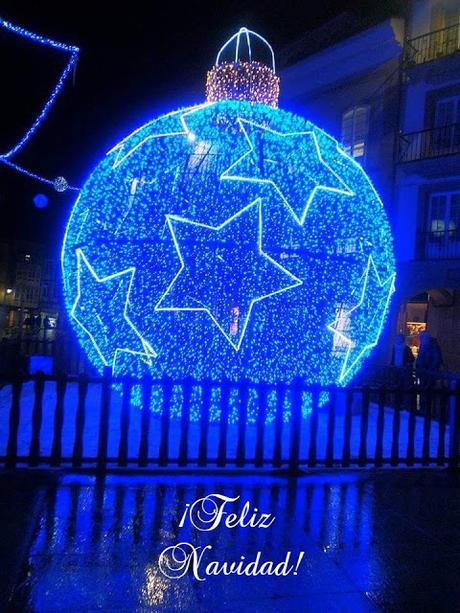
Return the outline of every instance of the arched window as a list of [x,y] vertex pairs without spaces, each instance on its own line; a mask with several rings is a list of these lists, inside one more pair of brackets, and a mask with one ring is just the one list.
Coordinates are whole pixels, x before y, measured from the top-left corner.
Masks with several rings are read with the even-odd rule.
[[342,117],[342,143],[346,152],[353,157],[361,161],[365,158],[367,140],[369,127],[369,106],[355,106],[344,113]]

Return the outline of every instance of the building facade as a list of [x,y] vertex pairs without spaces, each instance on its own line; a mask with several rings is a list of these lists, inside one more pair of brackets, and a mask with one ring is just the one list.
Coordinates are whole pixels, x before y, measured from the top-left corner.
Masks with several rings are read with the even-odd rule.
[[34,335],[46,335],[50,338],[58,323],[60,306],[60,274],[58,262],[49,255],[43,246],[33,243],[21,241],[0,241],[0,334],[9,337],[21,336],[25,334]]
[[398,273],[393,308],[374,359],[380,364],[388,362],[395,334],[401,331],[406,337],[406,343],[417,353],[420,331],[427,329],[440,343],[445,369],[460,372],[460,4],[460,0],[418,0],[407,3],[406,15],[391,18],[286,66],[281,73],[281,89],[285,107],[302,112],[333,135],[364,168],[373,181],[385,205],[393,230]]

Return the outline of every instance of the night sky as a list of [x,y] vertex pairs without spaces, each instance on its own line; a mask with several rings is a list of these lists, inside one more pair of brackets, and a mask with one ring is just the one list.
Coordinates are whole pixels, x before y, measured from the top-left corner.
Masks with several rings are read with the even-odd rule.
[[[79,3],[21,2],[0,0],[0,16],[16,24],[59,41],[81,47],[74,85],[70,79],[42,127],[14,161],[50,178],[63,174],[73,185],[80,186],[98,161],[110,147],[147,120],[161,113],[204,100],[204,75],[214,61],[216,53],[225,40],[243,25],[258,32],[270,41],[278,57],[282,57],[286,47],[315,29],[332,19],[342,18],[365,26],[402,11],[404,1],[300,0],[229,1],[143,2],[132,0],[119,9],[107,2]],[[0,29],[0,69],[2,77],[0,145],[3,151],[11,147],[30,123],[45,100],[64,64],[66,56],[43,48]],[[76,192],[59,193],[0,166],[1,238],[20,238],[46,242],[54,249],[59,249],[65,225]],[[49,206],[41,211],[34,208],[32,198],[37,192],[49,196]]]

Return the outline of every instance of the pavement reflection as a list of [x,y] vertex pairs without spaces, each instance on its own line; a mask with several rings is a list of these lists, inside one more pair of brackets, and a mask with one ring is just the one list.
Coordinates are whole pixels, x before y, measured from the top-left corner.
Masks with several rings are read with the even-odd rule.
[[[296,479],[258,475],[249,476],[199,475],[129,476],[109,475],[103,478],[70,474],[47,490],[28,558],[28,572],[21,586],[15,590],[14,610],[47,611],[354,611],[459,610],[460,604],[460,523],[459,476],[445,471],[321,472]],[[163,549],[184,540],[200,547],[213,545],[209,559],[238,560],[242,554],[249,560],[260,550],[265,559],[279,560],[289,551],[305,553],[297,576],[212,576],[198,582],[190,571],[179,580],[169,579],[159,571],[158,558]],[[209,532],[200,532],[186,521],[183,527],[178,527],[186,504],[213,493],[221,493],[244,501],[277,518],[269,529],[219,527]]]

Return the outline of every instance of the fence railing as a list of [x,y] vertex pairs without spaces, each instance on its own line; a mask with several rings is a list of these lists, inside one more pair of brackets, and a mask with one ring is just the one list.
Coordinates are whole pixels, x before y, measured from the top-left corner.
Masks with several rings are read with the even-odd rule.
[[452,258],[456,259],[460,258],[460,229],[441,230],[422,232],[417,232],[417,247],[416,249],[417,259],[448,259]]
[[460,123],[427,129],[420,131],[400,135],[399,150],[399,162],[408,162],[460,153]]
[[405,59],[406,65],[420,64],[458,52],[460,49],[460,24],[454,24],[454,25],[425,34],[407,41],[405,51]]
[[14,380],[2,390],[2,399],[9,399],[0,408],[0,462],[11,468],[22,463],[32,467],[47,465],[105,470],[110,466],[163,468],[169,466],[183,467],[284,468],[294,472],[300,469],[318,467],[445,465],[459,467],[460,389],[455,381],[428,388],[412,387],[405,389],[381,387],[320,388],[305,385],[299,378],[288,385],[226,381],[114,378],[107,371],[104,377],[59,377],[40,374]]

